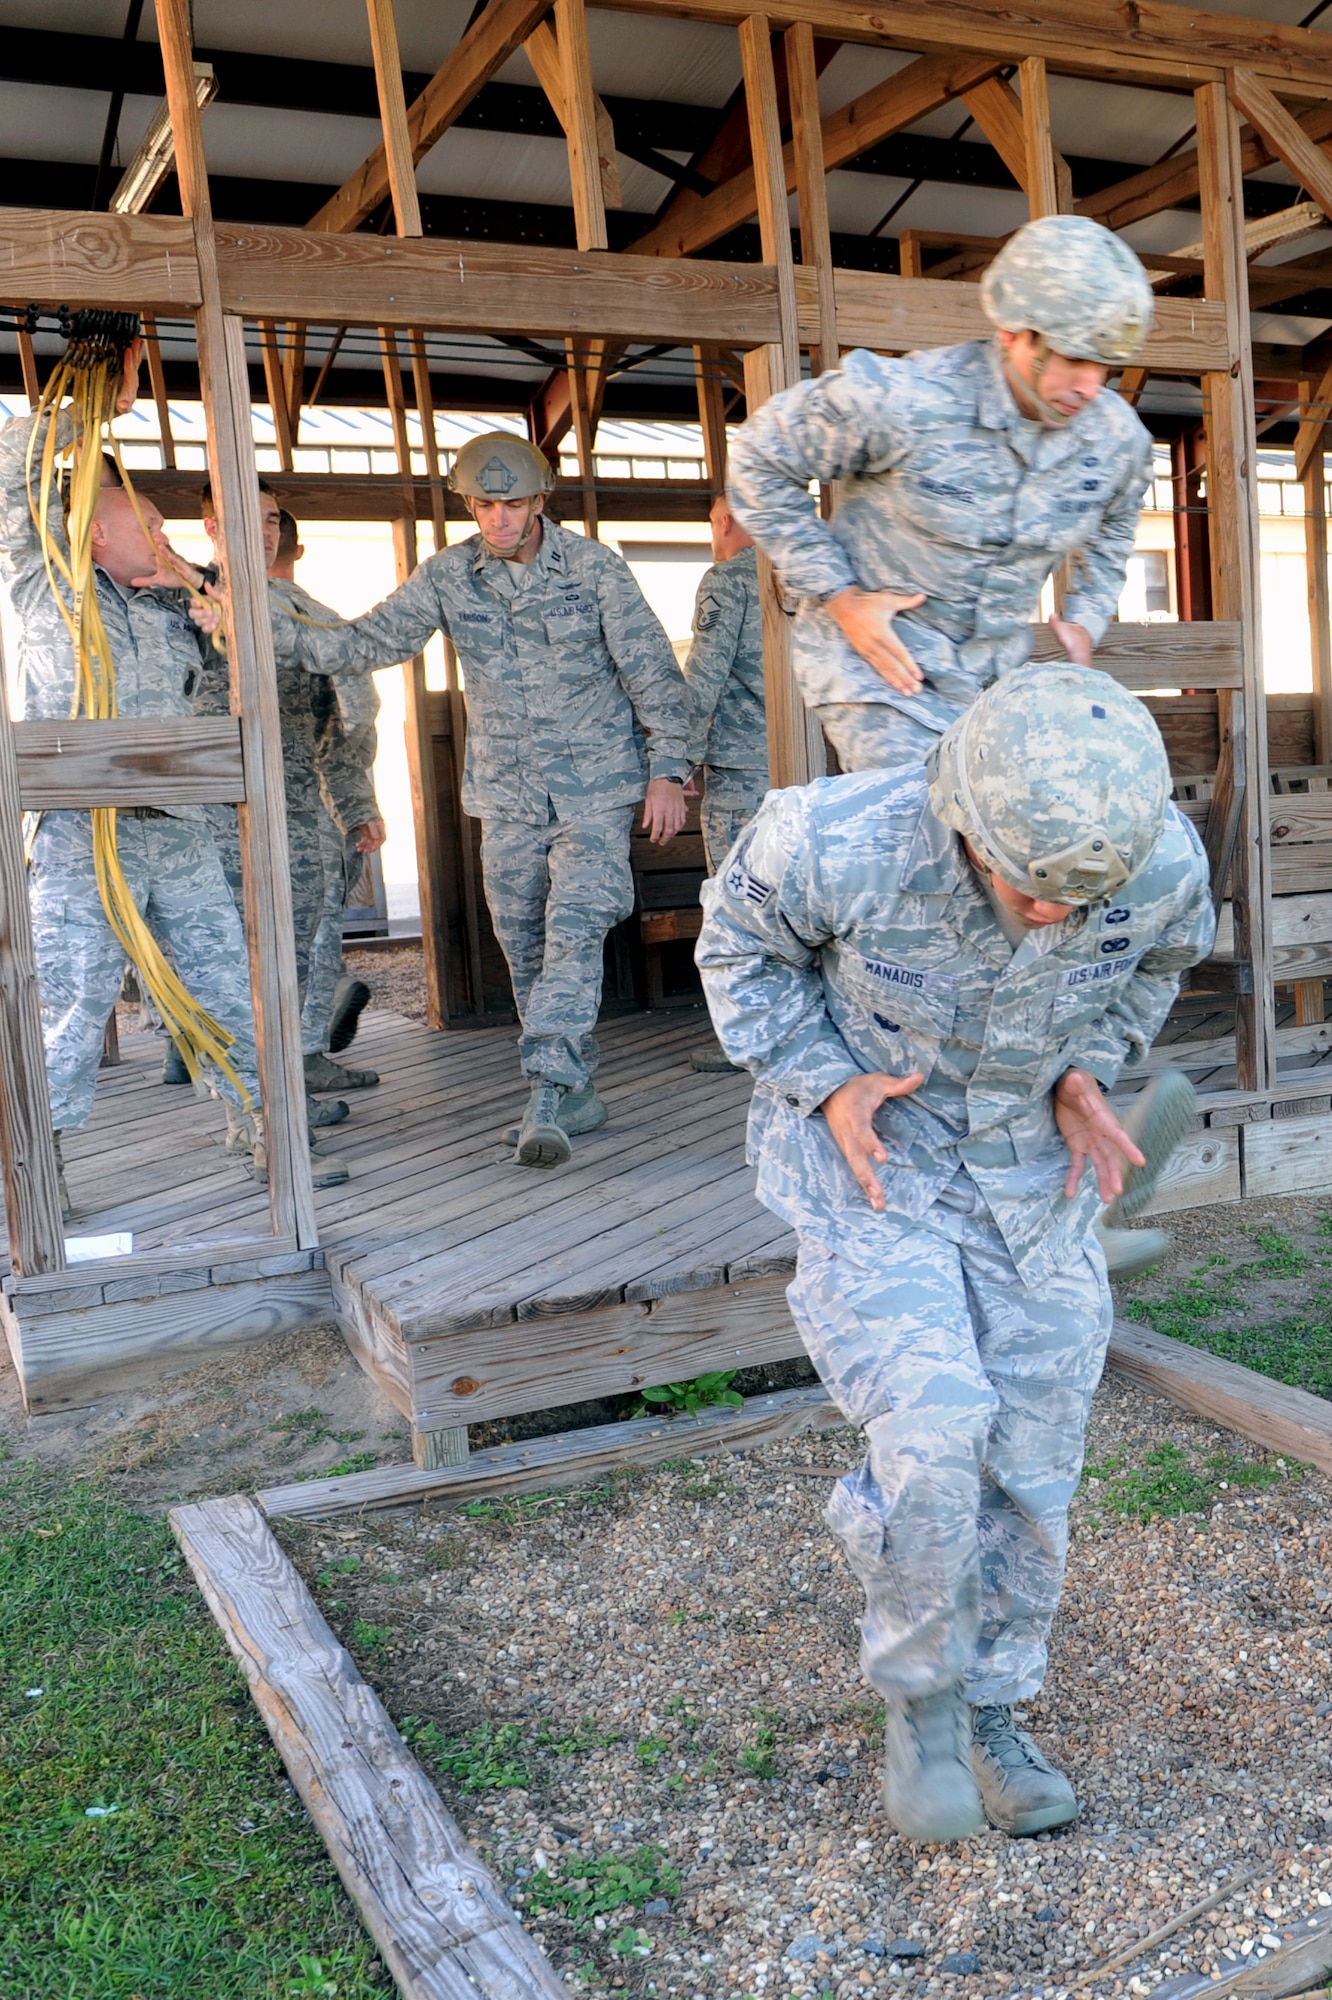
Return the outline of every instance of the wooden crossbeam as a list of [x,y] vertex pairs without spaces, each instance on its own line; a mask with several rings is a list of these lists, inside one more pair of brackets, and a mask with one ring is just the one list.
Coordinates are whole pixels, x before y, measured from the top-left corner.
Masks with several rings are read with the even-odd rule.
[[26,811],[85,810],[94,806],[161,807],[242,801],[246,795],[239,720],[234,717],[198,717],[155,720],[27,720],[14,725],[21,808]]
[[[482,87],[527,39],[549,10],[550,0],[491,0],[407,112],[407,138],[414,165],[430,151]],[[340,233],[357,228],[391,192],[386,144],[381,143],[317,212],[307,227],[321,232]]]
[[165,315],[196,310],[202,302],[193,228],[189,217],[97,214],[11,207],[4,210],[3,257],[0,261],[0,299],[9,304],[24,306],[31,300]]
[[[981,81],[1001,65],[992,60],[968,54],[924,56],[821,121],[824,171],[833,170]],[[687,258],[758,214],[758,196],[752,164],[703,197],[684,191],[673,201],[666,217],[634,244],[635,252]],[[782,155],[786,193],[797,187],[794,146],[788,144]]]
[[1230,74],[1228,85],[1230,99],[1327,217],[1332,218],[1332,163],[1269,89],[1249,68],[1237,67]]
[[[560,45],[549,21],[541,21],[523,46],[541,86],[567,137],[573,118],[566,95]],[[594,92],[593,101],[602,202],[605,208],[619,208],[623,202],[612,118],[602,98]]]

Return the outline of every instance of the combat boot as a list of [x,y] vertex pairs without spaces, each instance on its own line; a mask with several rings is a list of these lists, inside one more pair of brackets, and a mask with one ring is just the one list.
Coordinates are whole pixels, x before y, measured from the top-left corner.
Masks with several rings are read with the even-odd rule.
[[[593,1083],[589,1082],[580,1091],[566,1091],[561,1101],[557,1116],[559,1125],[569,1137],[582,1136],[600,1128],[608,1122],[609,1113],[604,1101],[600,1098]],[[501,1135],[501,1143],[511,1148],[517,1146],[521,1129],[518,1123],[505,1128]]]
[[[263,1114],[257,1109],[245,1110],[227,1100],[225,1104],[227,1125],[226,1150],[239,1158],[251,1178],[260,1186],[268,1186],[268,1172],[266,1138]],[[334,1156],[320,1155],[311,1150],[310,1163],[314,1188],[323,1188],[343,1184],[349,1180],[349,1169],[344,1161]]]
[[1154,1228],[1126,1229],[1107,1228],[1103,1222],[1098,1222],[1094,1230],[1105,1256],[1108,1274],[1115,1279],[1125,1280],[1143,1275],[1161,1263],[1170,1251],[1173,1239],[1166,1231]]
[[58,1130],[53,1133],[55,1159],[57,1168],[58,1194],[62,1221],[67,1223],[72,1220],[73,1212],[69,1191],[66,1179],[62,1148],[62,1133]]
[[982,1804],[969,1757],[970,1713],[959,1686],[954,1686],[938,1694],[888,1703],[883,1787],[886,1810],[894,1827],[907,1839],[938,1844],[964,1839],[980,1831],[985,1824]]
[[343,1122],[349,1115],[349,1106],[342,1100],[321,1100],[307,1093],[306,1104],[307,1122],[311,1129],[330,1126]]
[[373,1087],[380,1082],[379,1072],[367,1069],[352,1069],[331,1061],[327,1055],[317,1052],[304,1056],[304,1073],[307,1092],[339,1092]]
[[161,1082],[166,1085],[188,1085],[192,1081],[185,1063],[173,1038],[168,1037],[161,1078]]
[[742,1066],[732,1062],[718,1043],[713,1045],[690,1050],[688,1059],[690,1067],[697,1072],[710,1073],[737,1072]]
[[554,1167],[568,1161],[572,1150],[568,1135],[559,1121],[560,1108],[567,1093],[562,1085],[543,1079],[533,1081],[530,1099],[520,1127],[516,1144],[515,1161],[533,1167]]
[[972,1708],[971,1762],[986,1817],[992,1825],[1011,1835],[1032,1835],[1073,1821],[1081,1808],[1068,1780],[1047,1761],[1030,1736],[1015,1725],[1011,1706],[987,1705]]
[[340,1053],[350,1045],[358,1030],[360,1015],[372,996],[370,987],[363,981],[344,975],[335,985],[334,1002],[330,1019],[329,1048],[333,1054]]

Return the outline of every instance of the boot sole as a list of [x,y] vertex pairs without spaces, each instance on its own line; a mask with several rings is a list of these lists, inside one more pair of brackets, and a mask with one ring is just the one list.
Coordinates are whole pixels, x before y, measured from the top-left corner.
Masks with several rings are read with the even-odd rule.
[[369,987],[358,980],[346,1005],[335,1014],[330,1031],[329,1048],[331,1054],[338,1054],[350,1046],[358,1030],[360,1015],[372,997]]
[[1075,1800],[1071,1803],[1015,1815],[1010,1819],[999,1818],[987,1811],[985,1816],[989,1824],[1013,1837],[1029,1836],[1070,1823],[1077,1818],[1081,1809],[1079,1803]]
[[[561,1124],[561,1128],[570,1139],[588,1134],[601,1128],[608,1122],[609,1114],[603,1105],[600,1115],[588,1120],[571,1120],[568,1125]],[[515,1148],[519,1140],[521,1129],[519,1125],[515,1124],[505,1128],[501,1135],[501,1143],[510,1148]]]
[[375,1088],[380,1082],[379,1073],[349,1071],[343,1079],[322,1083],[312,1083],[306,1077],[305,1088],[310,1095],[318,1095],[351,1090]]
[[901,1837],[923,1844],[947,1844],[970,1838],[983,1831],[987,1823],[986,1815],[978,1800],[974,1814],[964,1814],[960,1809],[951,1819],[943,1816],[933,1822],[912,1819],[907,1815],[897,1815],[885,1797],[885,1807],[889,1819]]
[[[1164,1231],[1150,1231],[1098,1230],[1097,1234],[1107,1261],[1107,1275],[1121,1281],[1144,1275],[1161,1264],[1172,1248],[1172,1239]],[[1106,1244],[1105,1233],[1127,1239],[1132,1248],[1120,1253],[1118,1245]],[[1112,1261],[1112,1248],[1117,1253]]]
[[[1147,1086],[1152,1100],[1136,1121],[1131,1106],[1124,1122],[1145,1156],[1145,1167],[1127,1169],[1125,1191],[1109,1204],[1101,1220],[1105,1227],[1114,1228],[1136,1219],[1148,1205],[1155,1192],[1159,1178],[1180,1140],[1186,1134],[1197,1112],[1197,1098],[1191,1082],[1180,1072],[1166,1074]],[[1140,1121],[1144,1129],[1140,1132],[1134,1128]]]
[[516,1148],[515,1159],[517,1163],[536,1168],[552,1168],[569,1161],[572,1149],[568,1135],[560,1128],[553,1126],[536,1126],[529,1130]]
[[350,1176],[348,1168],[344,1165],[336,1169],[320,1171],[316,1160],[312,1159],[312,1184],[314,1188],[321,1189],[348,1183]]
[[731,1062],[721,1050],[697,1049],[689,1053],[689,1065],[694,1071],[704,1073],[737,1073],[742,1066]]

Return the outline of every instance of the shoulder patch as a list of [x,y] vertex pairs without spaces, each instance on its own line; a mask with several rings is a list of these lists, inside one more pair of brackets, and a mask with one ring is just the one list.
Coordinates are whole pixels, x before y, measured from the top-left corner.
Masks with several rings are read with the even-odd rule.
[[727,893],[736,900],[750,903],[761,909],[774,893],[773,888],[752,875],[739,860],[726,870],[724,882]]

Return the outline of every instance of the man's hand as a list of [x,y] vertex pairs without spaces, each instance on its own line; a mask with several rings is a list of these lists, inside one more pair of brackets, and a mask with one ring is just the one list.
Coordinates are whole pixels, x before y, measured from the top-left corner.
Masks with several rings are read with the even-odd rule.
[[873,1127],[874,1114],[887,1099],[912,1094],[924,1080],[923,1073],[915,1072],[900,1080],[884,1073],[869,1073],[854,1077],[832,1092],[821,1107],[840,1150],[876,1213],[885,1210],[885,1198],[872,1163],[884,1164],[888,1156]]
[[384,845],[387,835],[386,823],[378,817],[364,823],[354,830],[356,851],[363,854],[375,852]]
[[915,608],[925,601],[924,591],[902,596],[888,591],[870,592],[850,585],[827,600],[825,608],[839,626],[851,646],[897,691],[910,695],[919,691],[924,676],[893,630],[893,619],[899,612]]
[[151,531],[151,538],[157,558],[156,568],[152,573],[132,579],[132,588],[160,587],[177,589],[187,586],[197,590],[202,586],[202,572],[173,550],[162,530]]
[[1092,667],[1093,644],[1089,633],[1080,624],[1053,617],[1049,621],[1049,629],[1069,660],[1083,667]]
[[192,597],[189,606],[189,615],[199,629],[209,635],[215,634],[221,629],[223,621],[223,605],[219,594],[211,584],[205,584],[206,602]]
[[1064,1191],[1068,1198],[1075,1196],[1088,1160],[1093,1165],[1102,1202],[1109,1202],[1123,1191],[1125,1161],[1139,1167],[1145,1164],[1144,1157],[1112,1113],[1094,1077],[1084,1071],[1072,1068],[1061,1077],[1054,1091],[1054,1117],[1071,1155]]
[[683,829],[687,813],[683,786],[669,779],[659,778],[650,781],[647,788],[643,814],[643,830],[653,844],[666,845]]

